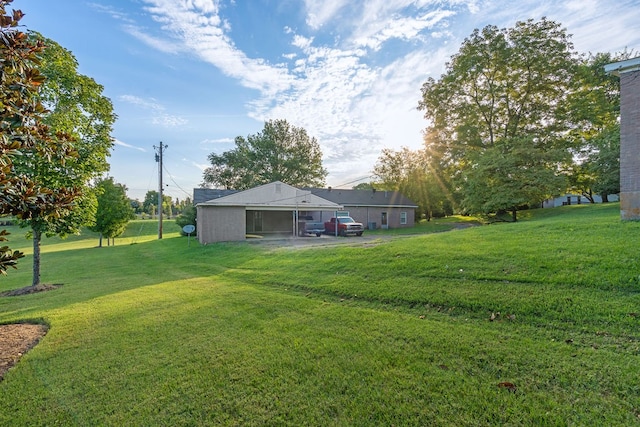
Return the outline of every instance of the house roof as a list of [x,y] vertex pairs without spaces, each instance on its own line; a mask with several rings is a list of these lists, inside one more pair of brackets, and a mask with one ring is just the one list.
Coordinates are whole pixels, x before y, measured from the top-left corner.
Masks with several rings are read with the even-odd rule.
[[640,57],[635,57],[637,58],[633,58],[605,65],[605,72],[610,73],[617,75],[628,72],[636,71],[640,71]]
[[[260,205],[261,201],[271,193],[273,203],[279,203],[284,206],[290,206],[293,199],[294,210],[296,199],[303,200],[304,193],[309,193],[313,196],[341,206],[362,207],[382,207],[417,208],[417,204],[397,191],[384,191],[320,188],[306,188],[301,190],[280,182],[281,187],[280,191],[290,192],[285,196],[275,194],[275,182],[244,191],[195,188],[194,193],[194,205],[204,204],[209,205],[222,205],[214,202],[219,199],[224,198],[222,202],[228,206],[230,203],[243,206]],[[298,209],[304,203],[308,210],[317,209],[311,206],[312,200],[307,194],[307,201],[298,203]],[[243,195],[233,198],[227,199],[228,196],[240,194]],[[315,204],[320,204],[324,202],[313,198]],[[328,210],[334,210],[335,206],[331,205]],[[294,190],[303,193],[293,193]],[[294,197],[290,200],[285,200]]]
[[419,207],[415,203],[397,191],[364,190],[360,190],[321,188],[308,188],[315,195],[339,204],[344,206],[359,207],[392,207],[415,208]]
[[233,193],[195,204],[198,206],[243,206],[250,210],[326,210],[331,211],[342,210],[343,206],[313,194],[307,190],[302,190],[279,181],[270,183],[247,190]]
[[227,196],[239,192],[238,190],[211,189],[205,188],[194,188],[193,196],[194,196],[193,202],[194,206],[207,201]]

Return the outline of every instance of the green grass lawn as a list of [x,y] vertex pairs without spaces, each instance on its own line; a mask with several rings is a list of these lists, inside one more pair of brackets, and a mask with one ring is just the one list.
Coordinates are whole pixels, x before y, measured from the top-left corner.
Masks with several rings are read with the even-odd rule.
[[[301,248],[242,243],[226,243],[201,246],[192,238],[190,246],[172,221],[165,222],[164,239],[158,241],[155,221],[134,221],[116,246],[97,248],[97,236],[90,234],[65,240],[47,239],[43,245],[42,282],[64,284],[57,290],[24,296],[0,298],[0,323],[27,321],[48,323],[50,331],[0,382],[0,425],[132,425],[137,426],[282,425],[355,426],[386,425],[639,425],[640,413],[640,222],[620,222],[619,204],[571,206],[518,213],[520,221],[435,233],[451,226],[451,219],[420,226],[421,234],[359,246]],[[9,276],[0,278],[0,292],[31,284],[29,254]],[[10,247],[31,249],[14,228]],[[498,384],[515,383],[516,392]]]

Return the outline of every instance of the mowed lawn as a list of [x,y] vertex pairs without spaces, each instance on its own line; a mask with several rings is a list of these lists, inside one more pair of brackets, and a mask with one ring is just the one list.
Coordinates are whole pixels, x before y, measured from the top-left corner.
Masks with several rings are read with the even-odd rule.
[[[57,290],[24,296],[0,298],[0,323],[27,321],[49,324],[49,333],[0,381],[0,425],[128,426],[291,425],[333,426],[640,425],[640,222],[620,222],[619,204],[573,206],[520,213],[521,221],[359,243],[357,237],[345,239],[346,246],[300,247],[266,245],[255,242],[203,245],[178,235],[174,222],[166,221],[163,240],[156,240],[154,222],[137,221],[113,247],[96,248],[96,235],[48,240],[43,249],[42,282],[64,284]],[[0,280],[0,292],[31,284],[31,256]],[[30,243],[22,239],[23,230],[13,229],[11,246],[29,248]],[[418,228],[423,231],[440,230],[437,224]]]

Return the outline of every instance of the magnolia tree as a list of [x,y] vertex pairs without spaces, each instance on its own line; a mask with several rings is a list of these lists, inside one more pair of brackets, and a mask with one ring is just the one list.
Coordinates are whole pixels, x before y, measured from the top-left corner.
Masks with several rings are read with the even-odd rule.
[[[1,0],[0,6],[0,108],[0,215],[11,215],[26,221],[38,218],[53,220],[63,215],[72,208],[80,190],[74,186],[55,186],[50,182],[31,175],[20,173],[19,165],[32,159],[37,158],[61,164],[74,161],[78,154],[72,144],[73,140],[71,136],[63,132],[55,132],[43,122],[46,111],[38,95],[38,91],[45,79],[38,69],[39,55],[44,51],[44,43],[40,40],[35,40],[19,30],[18,26],[23,14],[20,10],[10,11],[6,10],[13,0]],[[6,245],[0,248],[0,272],[5,273],[8,267],[15,267],[16,261],[23,255],[19,252],[10,250]],[[1,231],[0,240],[6,240],[7,231]]]
[[[30,228],[33,241],[34,260],[33,265],[33,285],[40,282],[40,243],[43,236],[64,235],[79,233],[81,226],[94,224],[97,205],[95,189],[91,182],[109,169],[107,161],[112,144],[110,133],[116,117],[110,100],[102,95],[103,87],[90,78],[77,72],[78,64],[74,56],[55,42],[36,33],[30,33],[29,38],[35,43],[43,43],[44,49],[39,55],[38,69],[45,78],[38,92],[39,99],[47,109],[41,120],[54,131],[73,136],[68,145],[74,154],[73,158],[54,158],[50,160],[35,156],[31,157],[22,157],[15,162],[17,171],[39,182],[45,182],[52,188],[75,188],[74,203],[54,217],[35,215],[22,219],[22,224]],[[36,141],[38,145],[46,141]]]

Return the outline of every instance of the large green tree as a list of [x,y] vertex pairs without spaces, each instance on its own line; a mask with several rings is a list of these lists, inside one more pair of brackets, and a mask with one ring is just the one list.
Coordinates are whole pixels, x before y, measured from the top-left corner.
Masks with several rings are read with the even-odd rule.
[[235,139],[236,148],[221,154],[209,154],[210,167],[204,171],[204,184],[230,189],[243,190],[274,181],[281,181],[293,186],[323,186],[327,173],[322,164],[322,155],[320,147],[316,139],[308,135],[305,129],[290,125],[286,120],[272,120],[265,122],[262,132],[245,137],[239,136]]
[[566,186],[563,171],[571,161],[570,148],[571,140],[565,136],[573,125],[567,109],[569,96],[574,90],[577,60],[567,33],[559,24],[544,18],[538,21],[517,22],[513,28],[500,29],[492,25],[475,31],[463,43],[459,51],[446,66],[446,71],[439,80],[431,78],[424,83],[419,107],[429,122],[425,140],[428,151],[438,153],[444,167],[443,171],[462,195],[463,209],[473,212],[493,212],[505,209],[515,212],[519,205],[541,202],[544,198],[561,192]]
[[[44,122],[45,109],[38,95],[38,91],[45,79],[38,68],[40,62],[38,57],[44,49],[44,42],[29,37],[17,27],[24,14],[19,10],[7,11],[13,0],[1,0],[0,6],[0,215],[12,215],[21,220],[29,220],[35,218],[53,219],[62,215],[73,206],[79,190],[72,186],[54,186],[49,182],[22,172],[20,165],[35,158],[62,164],[75,161],[77,153],[71,144],[71,137],[63,132],[53,132]],[[0,272],[4,273],[9,266],[13,267],[22,254],[3,246],[0,250]],[[0,241],[6,240],[7,233],[3,229],[0,233]]]
[[634,54],[630,50],[614,54],[602,53],[588,56],[581,61],[576,81],[579,89],[569,98],[574,121],[577,125],[570,135],[575,139],[577,148],[574,154],[576,164],[569,174],[573,191],[578,191],[591,200],[594,193],[602,196],[603,201],[607,201],[608,195],[620,193],[620,128],[619,123],[620,101],[620,77],[604,72],[604,65],[628,59]]
[[[40,244],[43,236],[58,235],[62,236],[79,232],[81,226],[93,224],[97,204],[95,191],[91,183],[109,169],[107,158],[112,145],[111,130],[116,117],[110,100],[102,94],[103,87],[90,78],[78,73],[78,64],[73,54],[53,41],[45,38],[36,33],[29,33],[31,42],[45,46],[39,57],[38,69],[45,79],[38,92],[38,99],[47,110],[42,116],[42,120],[53,132],[71,135],[70,149],[74,152],[74,157],[45,157],[34,155],[19,156],[14,163],[16,172],[55,190],[54,195],[61,189],[75,189],[74,201],[55,216],[41,215],[35,212],[30,216],[22,219],[22,225],[30,227],[33,240],[33,285],[40,283]],[[47,140],[35,139],[36,147],[47,144]]]
[[100,180],[96,183],[97,195],[97,210],[95,216],[95,223],[88,228],[100,234],[99,243],[99,247],[102,247],[103,236],[108,240],[119,236],[124,232],[129,221],[135,218],[134,212],[126,193],[126,188],[123,184],[116,183],[112,177]]
[[392,190],[397,190],[419,205],[419,214],[424,214],[428,220],[433,217],[439,217],[452,213],[452,206],[450,192],[446,185],[440,180],[435,168],[425,150],[411,150],[404,146],[401,150],[384,149],[378,159],[373,171],[377,181],[376,185],[377,189]]

